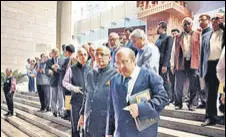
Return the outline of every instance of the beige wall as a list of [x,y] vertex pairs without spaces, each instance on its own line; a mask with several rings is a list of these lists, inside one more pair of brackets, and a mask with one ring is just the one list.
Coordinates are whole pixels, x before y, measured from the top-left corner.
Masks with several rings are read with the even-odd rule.
[[22,72],[25,72],[26,59],[29,57],[34,58],[35,56],[39,56],[41,52],[48,52],[51,48],[56,47],[56,18],[57,2],[31,1],[1,1],[1,71],[4,71],[7,66],[13,69],[18,69]]

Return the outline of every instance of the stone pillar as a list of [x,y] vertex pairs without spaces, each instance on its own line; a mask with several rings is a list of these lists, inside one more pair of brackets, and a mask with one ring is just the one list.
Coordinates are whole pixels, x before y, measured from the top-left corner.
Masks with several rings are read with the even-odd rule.
[[66,44],[74,43],[73,42],[72,38],[74,27],[72,17],[72,1],[57,1],[57,36],[56,36],[57,38],[56,43],[57,43],[56,47],[58,48],[60,52],[62,52],[61,45]]

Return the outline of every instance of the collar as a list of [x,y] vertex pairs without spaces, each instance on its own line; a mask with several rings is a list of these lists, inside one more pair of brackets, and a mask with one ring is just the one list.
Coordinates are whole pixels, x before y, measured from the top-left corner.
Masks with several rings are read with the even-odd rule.
[[194,31],[192,29],[192,31],[188,33],[184,31],[184,35],[192,35]]
[[161,39],[165,37],[166,37],[167,34],[165,33],[161,34],[160,33],[159,39]]
[[[137,66],[136,66],[132,73],[129,77],[132,79],[136,79],[138,76],[141,68]],[[126,78],[125,76],[124,79]]]
[[206,33],[207,32],[211,31],[211,29],[212,28],[208,27],[202,31],[202,35]]
[[98,67],[98,73],[103,73],[109,69],[110,68],[110,64],[108,64],[105,68],[104,68],[99,69]]

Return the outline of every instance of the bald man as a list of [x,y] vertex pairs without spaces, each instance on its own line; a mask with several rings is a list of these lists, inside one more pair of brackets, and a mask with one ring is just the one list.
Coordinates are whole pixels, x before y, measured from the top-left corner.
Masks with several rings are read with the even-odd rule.
[[87,76],[87,74],[90,69],[90,67],[85,63],[87,63],[88,55],[87,51],[83,48],[79,48],[77,51],[77,56],[76,54],[77,62],[77,63],[68,68],[65,75],[62,83],[65,88],[70,91],[72,91],[71,94],[71,102],[70,100],[71,106],[71,115],[72,133],[72,137],[80,137],[79,132],[77,129],[77,125],[79,118],[79,114],[82,104],[85,87],[85,79]]
[[[157,132],[159,115],[162,110],[167,103],[168,105],[168,96],[163,86],[163,80],[154,70],[136,66],[135,53],[131,49],[127,48],[121,48],[116,55],[116,61],[118,68],[120,74],[118,74],[114,77],[112,79],[110,83],[110,91],[108,99],[107,122],[106,137],[157,137]],[[149,100],[146,102],[142,102],[133,103],[129,101],[130,96],[139,93],[147,89],[147,93],[151,95]],[[138,118],[149,122],[145,124],[147,125],[145,129],[139,131],[136,126],[134,118]],[[127,106],[129,111],[123,109]]]
[[118,72],[109,64],[111,58],[110,51],[107,47],[103,46],[101,46],[96,49],[95,58],[98,68],[91,71],[88,74],[86,82],[86,93],[84,98],[83,105],[81,110],[81,114],[78,126],[82,126],[84,123],[85,133],[85,137],[105,137],[106,118],[107,114],[106,112],[107,110],[107,98],[110,88],[110,79]]
[[190,111],[194,111],[195,109],[194,105],[193,105],[196,94],[200,87],[199,82],[199,77],[198,73],[200,57],[200,33],[192,30],[193,21],[191,18],[188,17],[184,18],[182,22],[183,32],[178,36],[176,36],[175,43],[175,60],[174,64],[171,64],[171,66],[174,66],[175,70],[176,81],[175,100],[175,110],[182,109],[183,105],[182,103],[183,91],[184,83],[188,77],[189,81],[189,90],[190,98],[187,105]]

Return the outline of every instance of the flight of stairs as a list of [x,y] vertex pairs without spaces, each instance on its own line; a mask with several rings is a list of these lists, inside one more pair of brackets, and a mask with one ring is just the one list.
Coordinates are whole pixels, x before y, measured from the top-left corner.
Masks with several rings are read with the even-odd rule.
[[[6,117],[2,114],[5,114],[7,110],[7,106],[5,100],[1,104],[1,136],[4,137],[71,137],[71,124],[69,121],[54,117],[51,112],[47,112],[43,113],[38,111],[40,107],[39,99],[37,94],[25,92],[17,92],[14,97],[14,105],[15,115],[11,117]],[[204,127],[200,126],[203,120],[204,120],[204,116],[205,110],[197,110],[194,112],[188,111],[186,106],[184,106],[183,110],[175,111],[173,106],[171,104],[170,106],[166,106],[162,113],[160,117],[158,133],[159,133],[159,137],[216,137],[225,137],[225,126],[220,125]]]

